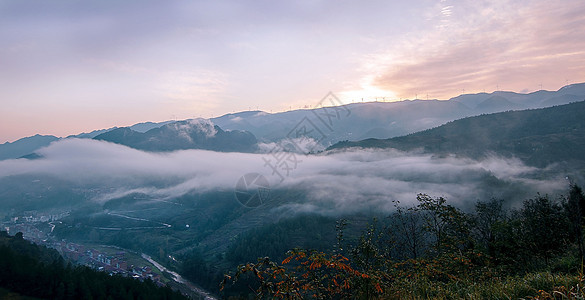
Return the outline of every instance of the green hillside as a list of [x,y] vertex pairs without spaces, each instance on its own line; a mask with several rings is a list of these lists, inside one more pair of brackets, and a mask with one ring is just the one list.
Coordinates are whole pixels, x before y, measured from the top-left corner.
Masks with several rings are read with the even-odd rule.
[[543,166],[557,162],[583,161],[585,157],[585,101],[565,105],[533,110],[513,111],[483,115],[456,120],[435,128],[400,137],[388,139],[370,139],[354,142],[341,142],[332,146],[328,150],[352,147],[375,148],[393,148],[405,151],[420,149],[427,153],[446,155],[451,154],[474,158],[480,158],[493,153],[500,155],[518,157],[530,165]]

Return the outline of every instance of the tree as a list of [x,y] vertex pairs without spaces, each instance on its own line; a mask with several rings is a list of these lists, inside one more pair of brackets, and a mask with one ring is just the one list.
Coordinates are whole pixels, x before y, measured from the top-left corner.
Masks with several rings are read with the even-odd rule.
[[497,236],[497,225],[505,221],[506,217],[506,213],[503,211],[502,206],[503,200],[492,199],[492,200],[485,202],[478,201],[475,206],[474,225],[474,229],[473,231],[479,246],[481,247],[491,256],[495,256],[494,248]]
[[425,236],[425,231],[423,230],[421,212],[414,207],[410,207],[405,209],[399,206],[398,201],[395,206],[397,211],[390,216],[391,225],[388,233],[392,234],[397,242],[397,247],[401,253],[398,254],[402,258],[411,258],[416,259],[419,257],[424,246]]
[[584,216],[585,208],[585,197],[581,188],[575,184],[572,184],[570,190],[568,198],[565,207],[571,226],[572,239],[575,241],[578,247],[580,261],[583,261],[584,248],[583,241],[583,226],[585,222]]
[[423,227],[431,236],[434,242],[433,249],[435,255],[439,255],[448,250],[468,248],[470,241],[469,219],[466,214],[454,206],[448,205],[443,197],[433,198],[425,194],[421,194],[417,195],[418,202],[417,209],[422,212]]
[[538,257],[543,258],[547,266],[549,262],[554,253],[565,249],[569,238],[569,233],[571,230],[567,216],[563,211],[562,206],[545,196],[538,195],[536,198],[525,200],[520,215],[522,221],[521,226],[522,233],[521,238],[525,247]]
[[257,263],[249,263],[239,266],[237,272],[233,275],[225,275],[224,279],[221,284],[221,291],[229,283],[235,283],[248,273],[255,279],[256,284],[253,290],[257,299],[271,298],[294,299],[305,299],[309,298],[326,299],[370,299],[378,297],[383,293],[382,280],[378,273],[370,274],[355,270],[350,264],[348,258],[338,254],[331,255],[321,252],[296,249],[288,252],[288,257],[280,264],[272,261],[267,257],[259,258]]

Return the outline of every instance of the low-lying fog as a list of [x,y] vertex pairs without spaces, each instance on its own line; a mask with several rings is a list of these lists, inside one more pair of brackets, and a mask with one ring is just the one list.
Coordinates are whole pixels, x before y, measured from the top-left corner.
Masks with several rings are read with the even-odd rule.
[[[102,189],[90,200],[101,202],[137,192],[168,199],[194,191],[233,190],[239,178],[248,173],[261,173],[269,180],[271,189],[302,189],[308,197],[308,201],[300,203],[293,200],[283,205],[286,210],[313,211],[330,214],[377,210],[391,211],[394,199],[405,205],[414,201],[418,193],[445,197],[452,203],[463,206],[494,197],[515,201],[531,197],[539,193],[556,195],[565,191],[569,185],[564,174],[554,172],[554,165],[544,170],[530,167],[515,159],[493,157],[479,161],[452,157],[436,157],[426,154],[401,152],[390,150],[355,150],[308,155],[286,153],[262,154],[225,153],[199,150],[187,150],[168,153],[149,153],[106,142],[84,139],[66,139],[52,144],[37,152],[43,157],[32,160],[22,159],[0,161],[0,177],[19,175],[55,176],[76,186]],[[272,164],[283,154],[289,168],[288,175],[284,164],[276,166],[282,177],[272,171],[266,161]]]

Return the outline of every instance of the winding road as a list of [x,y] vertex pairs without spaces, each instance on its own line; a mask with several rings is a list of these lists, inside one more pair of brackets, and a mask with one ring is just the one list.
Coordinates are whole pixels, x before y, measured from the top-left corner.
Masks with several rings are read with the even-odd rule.
[[182,284],[186,286],[194,292],[201,296],[206,300],[216,300],[210,293],[196,286],[192,283],[184,278],[179,274],[175,272],[168,269],[152,259],[151,257],[146,254],[142,253],[140,256],[151,263],[162,272],[166,272],[172,275],[175,282]]

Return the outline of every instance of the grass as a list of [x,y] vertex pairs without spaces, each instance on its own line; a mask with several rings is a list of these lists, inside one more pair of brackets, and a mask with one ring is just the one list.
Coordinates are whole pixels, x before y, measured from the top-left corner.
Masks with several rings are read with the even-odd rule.
[[575,275],[554,274],[549,272],[540,272],[538,273],[530,273],[523,276],[518,276],[503,278],[494,278],[480,282],[475,282],[468,280],[457,281],[446,283],[423,280],[406,280],[395,282],[392,287],[395,292],[392,298],[397,299],[497,299],[584,299],[585,293],[579,289],[583,284],[579,276]]

